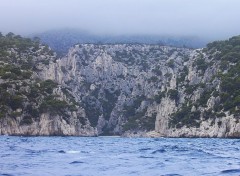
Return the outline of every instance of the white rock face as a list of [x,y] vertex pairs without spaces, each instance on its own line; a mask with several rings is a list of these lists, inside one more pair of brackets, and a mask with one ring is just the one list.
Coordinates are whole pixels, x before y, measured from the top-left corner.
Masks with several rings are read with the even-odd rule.
[[68,136],[95,136],[97,135],[97,131],[92,127],[88,125],[83,126],[79,123],[72,123],[70,124],[65,121],[62,117],[58,116],[52,116],[49,114],[42,114],[39,121],[35,121],[30,125],[20,125],[20,123],[21,119],[17,119],[15,120],[11,119],[5,120],[1,123],[0,134],[9,135],[33,135],[40,136],[38,135],[45,136],[53,135]]
[[[189,49],[152,45],[129,45],[125,44],[115,45],[104,45],[82,44],[71,48],[66,56],[53,62],[51,61],[47,66],[39,65],[41,71],[36,73],[36,77],[45,80],[50,79],[56,81],[59,85],[67,88],[72,93],[74,100],[81,104],[82,117],[86,120],[85,126],[78,120],[77,115],[72,114],[69,121],[64,120],[64,117],[56,116],[52,117],[48,114],[42,114],[40,120],[30,125],[23,126],[19,125],[20,120],[4,121],[1,125],[0,134],[31,135],[65,135],[92,136],[104,134],[108,134],[128,136],[137,136],[156,137],[160,136],[173,137],[240,137],[240,125],[236,118],[230,115],[213,119],[204,117],[204,112],[212,110],[219,101],[219,97],[214,97],[211,92],[206,102],[206,106],[194,104],[205,94],[206,90],[214,89],[219,90],[219,80],[215,79],[212,81],[213,76],[218,72],[218,62],[215,63],[204,71],[198,69],[195,63],[201,50],[193,50]],[[172,124],[173,115],[186,106],[191,106],[189,112],[195,113],[196,119],[192,125],[184,124]],[[56,88],[55,93],[61,97],[58,98],[66,99],[66,97]],[[202,55],[204,60],[208,65],[211,61],[206,55]]]
[[176,106],[175,101],[173,101],[168,98],[164,98],[161,103],[158,107],[157,112],[158,112],[157,114],[155,126],[155,131],[159,133],[164,136],[168,135],[167,131],[169,128],[169,123],[168,125],[169,118],[171,114],[172,113],[176,111]]
[[[90,107],[95,106],[91,110],[97,111],[95,117],[97,133],[100,134],[106,130],[112,134],[122,134],[124,125],[129,119],[128,115],[124,114],[126,106],[131,107],[133,102],[140,96],[144,96],[146,100],[147,98],[145,112],[141,117],[146,117],[150,116],[154,113],[156,114],[155,127],[151,130],[155,130],[154,137],[157,134],[161,136],[176,137],[180,136],[191,137],[221,137],[236,136],[239,132],[239,123],[232,117],[224,117],[220,119],[199,122],[199,127],[188,127],[184,126],[180,128],[170,127],[169,122],[172,114],[178,110],[187,101],[184,99],[189,99],[194,102],[201,98],[204,88],[198,87],[189,95],[185,93],[187,85],[193,86],[201,84],[207,85],[211,79],[217,72],[217,66],[210,67],[204,72],[198,70],[194,64],[200,50],[193,50],[180,48],[144,45],[101,45],[83,44],[70,49],[68,55],[55,63],[51,63],[49,68],[45,69],[45,75],[42,79],[53,79],[71,88],[76,100],[85,103],[85,105]],[[211,96],[207,102],[207,108],[199,108],[201,110],[213,108],[215,104],[219,102],[219,99]],[[178,93],[178,99],[171,99],[167,92],[171,90],[176,90]],[[162,97],[160,103],[155,102],[154,97],[160,92],[164,93],[166,98]],[[184,67],[189,68],[182,83],[178,80],[183,71]],[[141,129],[134,130],[136,135],[144,136],[148,130]],[[136,112],[140,112],[145,109],[140,106],[135,108]],[[171,67],[167,64],[171,60],[175,61]],[[210,62],[207,56],[203,56],[206,62]],[[194,112],[199,110],[194,106]],[[87,118],[91,113],[86,112]],[[213,86],[218,87],[219,82]],[[103,102],[110,105],[104,106]],[[61,70],[65,67],[65,73]],[[184,61],[184,57],[189,59]],[[134,133],[128,132],[129,135]]]
[[167,132],[166,136],[173,137],[222,137],[239,137],[240,127],[240,123],[236,121],[236,119],[231,116],[227,116],[227,117],[217,119],[212,121],[213,120],[204,121],[201,123],[199,128],[193,127],[189,127],[191,128],[184,126],[183,128],[179,129],[171,129],[167,130]]

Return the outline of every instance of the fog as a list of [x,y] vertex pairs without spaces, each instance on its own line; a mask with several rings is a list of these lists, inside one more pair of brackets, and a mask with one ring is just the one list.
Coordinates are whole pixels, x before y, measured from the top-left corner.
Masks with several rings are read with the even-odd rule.
[[114,35],[131,34],[170,35],[193,35],[208,38],[218,39],[240,34],[240,25],[239,21],[240,13],[240,0],[37,0],[0,0],[0,31],[4,33],[8,32],[12,32],[25,35],[35,33],[43,32],[47,30],[66,28],[73,28],[85,30],[97,34],[109,34]]

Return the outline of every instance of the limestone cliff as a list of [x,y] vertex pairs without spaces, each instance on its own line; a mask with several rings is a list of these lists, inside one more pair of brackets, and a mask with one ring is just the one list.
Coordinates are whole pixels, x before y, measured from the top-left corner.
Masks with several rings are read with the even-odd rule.
[[[179,48],[166,46],[137,44],[110,44],[106,45],[88,44],[79,44],[71,48],[66,56],[61,58],[44,54],[38,56],[50,62],[38,62],[33,65],[36,70],[32,70],[31,82],[36,83],[36,87],[42,91],[37,96],[40,102],[34,107],[39,109],[38,119],[31,115],[31,123],[20,125],[27,113],[25,106],[21,109],[10,109],[8,114],[20,111],[20,115],[13,118],[8,115],[1,119],[1,134],[56,135],[77,135],[81,136],[106,135],[143,136],[192,137],[239,137],[240,133],[239,114],[240,102],[238,89],[238,73],[239,59],[238,52],[239,38],[233,38],[223,43],[210,43],[207,48],[194,50],[185,48]],[[50,81],[57,84],[48,92],[48,85]],[[2,82],[10,82],[9,78],[4,80],[0,78]],[[45,98],[50,96],[55,96],[50,100]],[[60,105],[55,108],[53,102]],[[235,81],[237,84],[230,84]]]
[[96,129],[91,126],[87,118],[84,110],[74,99],[71,93],[67,88],[55,82],[55,73],[53,78],[51,72],[42,72],[46,67],[50,70],[54,70],[56,66],[56,54],[51,51],[49,47],[42,45],[37,41],[32,41],[10,33],[5,36],[0,37],[0,44],[1,48],[0,53],[0,128],[0,134],[13,135],[64,135],[87,136],[93,136],[97,135]]

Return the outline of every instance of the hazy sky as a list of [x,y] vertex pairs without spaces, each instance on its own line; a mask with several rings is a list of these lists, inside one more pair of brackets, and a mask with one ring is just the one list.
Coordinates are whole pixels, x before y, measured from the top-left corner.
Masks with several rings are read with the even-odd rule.
[[0,0],[0,31],[5,33],[11,31],[20,34],[26,34],[46,31],[44,30],[63,28],[78,28],[90,31],[95,33],[112,34],[156,34],[191,35],[197,35],[202,37],[221,38],[240,34],[240,0]]

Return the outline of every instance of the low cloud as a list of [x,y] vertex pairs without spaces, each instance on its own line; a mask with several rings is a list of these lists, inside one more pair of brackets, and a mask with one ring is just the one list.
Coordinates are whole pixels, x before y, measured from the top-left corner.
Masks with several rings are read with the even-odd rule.
[[103,34],[120,35],[125,34],[176,35],[194,35],[207,38],[220,39],[240,34],[240,26],[239,19],[240,13],[239,9],[240,5],[240,0],[180,0],[93,0],[41,0],[37,1],[29,0],[1,0],[0,23],[0,31],[5,32],[11,31],[20,34],[28,34],[42,32],[53,29],[66,28],[76,28],[86,30],[98,34]]

